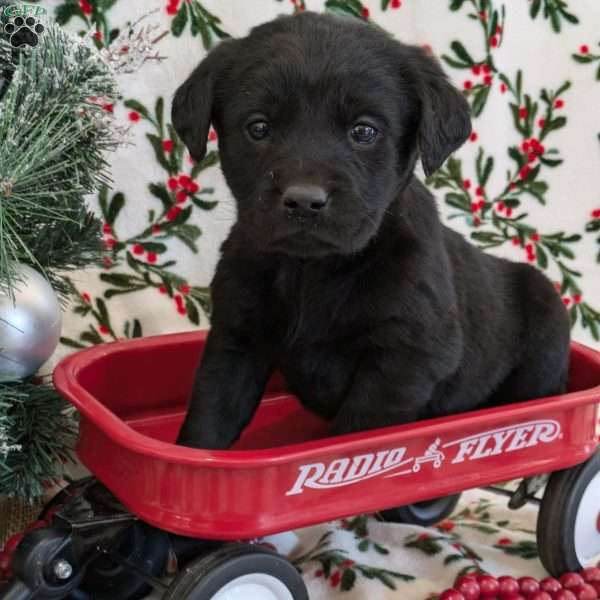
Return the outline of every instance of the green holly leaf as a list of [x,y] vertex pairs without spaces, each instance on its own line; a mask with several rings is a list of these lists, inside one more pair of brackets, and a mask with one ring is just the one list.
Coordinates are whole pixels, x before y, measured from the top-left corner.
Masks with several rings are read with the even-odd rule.
[[187,2],[182,2],[179,11],[173,19],[171,25],[171,32],[175,37],[179,37],[182,33],[187,23],[188,17],[188,6]]

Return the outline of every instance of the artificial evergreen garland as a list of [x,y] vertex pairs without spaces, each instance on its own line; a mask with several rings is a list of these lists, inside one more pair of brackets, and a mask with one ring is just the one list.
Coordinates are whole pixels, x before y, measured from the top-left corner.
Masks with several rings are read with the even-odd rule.
[[[116,95],[116,84],[111,71],[95,50],[52,24],[48,24],[36,47],[12,48],[6,34],[0,35],[0,292],[11,295],[19,264],[25,263],[45,273],[56,291],[65,298],[69,289],[61,275],[65,271],[81,268],[99,262],[101,249],[100,223],[87,209],[84,196],[99,189],[108,179],[104,151],[113,148],[116,142],[110,116],[102,107]],[[72,412],[49,384],[30,381],[0,381],[0,493],[33,501],[41,496],[44,483],[60,478],[63,464],[68,458],[75,428]]]

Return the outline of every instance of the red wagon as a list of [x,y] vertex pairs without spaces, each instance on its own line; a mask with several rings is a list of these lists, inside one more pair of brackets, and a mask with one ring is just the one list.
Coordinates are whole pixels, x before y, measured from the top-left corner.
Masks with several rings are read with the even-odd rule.
[[[81,422],[77,454],[95,478],[73,485],[56,500],[50,527],[27,535],[12,560],[16,579],[2,598],[85,598],[123,600],[142,597],[149,584],[162,587],[165,599],[295,600],[309,597],[299,575],[285,559],[257,544],[239,543],[270,534],[365,512],[379,512],[384,518],[422,524],[432,524],[452,511],[461,491],[523,477],[523,481],[511,500],[513,507],[537,498],[536,493],[544,488],[538,525],[539,550],[545,567],[553,574],[584,567],[600,556],[600,354],[578,344],[572,344],[570,392],[563,395],[338,437],[328,437],[326,423],[304,410],[276,378],[271,382],[260,408],[238,443],[228,451],[189,449],[172,444],[182,420],[195,369],[206,335],[195,332],[113,343],[79,352],[64,360],[54,371],[55,387],[80,410]],[[170,548],[186,566],[169,587],[159,581]]]

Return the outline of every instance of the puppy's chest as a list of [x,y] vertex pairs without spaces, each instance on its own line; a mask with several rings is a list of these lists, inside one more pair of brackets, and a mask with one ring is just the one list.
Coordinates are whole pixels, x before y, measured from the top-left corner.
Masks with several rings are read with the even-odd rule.
[[366,338],[360,331],[364,325],[361,321],[361,293],[354,291],[354,281],[324,280],[318,273],[294,272],[287,273],[276,281],[273,296],[279,352],[277,357],[278,367],[283,374],[291,391],[297,395],[303,403],[326,418],[333,418],[346,394],[357,364],[365,350],[364,345]]

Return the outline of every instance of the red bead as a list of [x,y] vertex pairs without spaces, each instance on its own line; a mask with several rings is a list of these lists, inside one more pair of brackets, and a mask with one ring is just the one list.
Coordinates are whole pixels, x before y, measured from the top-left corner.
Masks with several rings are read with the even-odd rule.
[[520,586],[518,582],[515,578],[508,576],[503,576],[498,578],[499,590],[499,595],[502,600],[510,600],[515,597],[519,595],[520,590]]
[[581,574],[585,582],[590,583],[597,581],[600,581],[600,568],[596,567],[589,567],[581,571]]
[[583,585],[584,583],[582,576],[577,573],[573,572],[567,572],[561,576],[559,580],[563,588],[568,589],[574,588]]
[[440,595],[439,600],[466,600],[465,596],[461,593],[455,589],[447,589]]
[[540,589],[549,593],[552,594],[562,589],[562,584],[557,579],[550,577],[540,580]]
[[570,590],[566,589],[561,589],[552,595],[553,599],[554,600],[577,600],[577,598],[575,594]]
[[494,598],[498,595],[500,587],[498,580],[492,576],[488,575],[481,575],[477,577],[480,588],[481,594],[481,598]]
[[584,583],[583,585],[572,588],[572,590],[578,600],[598,600],[598,595],[594,587],[588,583]]
[[528,596],[527,597],[528,600],[552,600],[552,596],[548,593],[540,590],[540,591],[535,592]]
[[540,584],[535,578],[526,576],[518,579],[519,584],[521,593],[527,597],[540,590]]
[[454,589],[458,590],[464,596],[465,600],[479,600],[480,596],[480,589],[479,585],[474,577],[463,576],[457,579],[454,585]]

